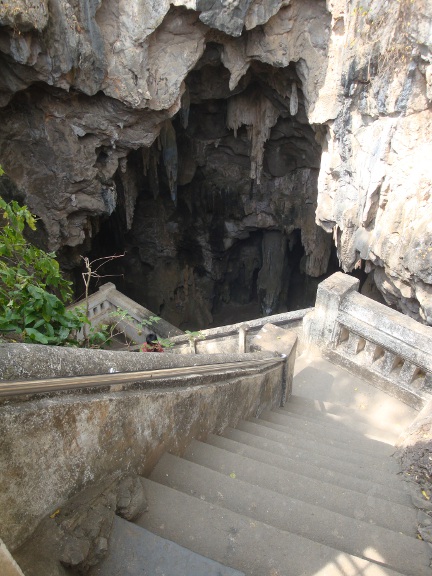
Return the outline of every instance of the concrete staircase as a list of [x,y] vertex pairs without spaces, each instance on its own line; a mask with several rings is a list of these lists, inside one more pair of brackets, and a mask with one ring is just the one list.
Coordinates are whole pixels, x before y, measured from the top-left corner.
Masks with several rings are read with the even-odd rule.
[[[237,428],[227,428],[222,436],[209,435],[206,442],[193,441],[182,458],[168,454],[163,456],[147,481],[149,509],[130,529],[134,537],[124,538],[128,526],[117,525],[109,555],[95,573],[105,576],[137,574],[175,576],[233,575],[264,576],[375,576],[402,574],[413,576],[431,576],[429,546],[417,538],[417,514],[398,472],[398,465],[391,457],[394,443],[400,431],[415,415],[410,409],[319,358],[301,358],[297,364],[294,395],[285,408],[262,413],[259,418],[239,422]],[[148,538],[163,538],[153,545],[147,545]],[[177,547],[172,557],[172,544]]]

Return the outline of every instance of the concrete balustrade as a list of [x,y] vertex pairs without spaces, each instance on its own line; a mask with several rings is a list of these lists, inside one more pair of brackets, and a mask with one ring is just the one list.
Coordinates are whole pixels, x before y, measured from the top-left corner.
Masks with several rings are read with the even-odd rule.
[[[88,303],[89,312],[88,316],[92,326],[96,328],[102,324],[109,324],[118,323],[118,327],[130,341],[140,344],[144,342],[147,334],[154,331],[159,337],[168,338],[183,334],[182,331],[168,322],[162,319],[152,322],[151,319],[155,314],[118,291],[113,283],[107,283],[100,287],[98,291],[89,296]],[[119,310],[127,312],[127,318],[121,319],[112,314]],[[70,308],[85,307],[85,300],[82,300]],[[143,322],[151,322],[151,324],[143,326]]]
[[[240,353],[249,352],[252,341],[258,332],[267,324],[272,324],[293,332],[298,336],[298,343],[297,352],[300,353],[303,349],[303,319],[313,308],[306,309],[283,313],[247,321],[247,323],[238,323],[200,331],[200,337],[195,339],[195,345],[196,353],[201,354],[228,353]],[[175,346],[170,351],[178,354],[190,354],[190,338],[186,333],[172,338],[171,339]]]
[[306,339],[310,344],[316,345],[329,360],[346,368],[400,399],[419,410],[432,395],[432,359],[430,355],[432,348],[432,328],[425,326],[406,316],[358,293],[359,280],[341,273],[337,273],[319,285],[315,307],[312,313],[307,316],[304,323]]

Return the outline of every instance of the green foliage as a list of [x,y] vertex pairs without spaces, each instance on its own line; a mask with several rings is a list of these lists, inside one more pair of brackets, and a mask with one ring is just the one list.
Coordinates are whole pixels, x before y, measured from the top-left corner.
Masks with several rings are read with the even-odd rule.
[[[20,206],[15,200],[7,204],[0,196],[0,213],[3,217],[3,221],[0,225],[0,333],[15,333],[18,340],[46,344],[57,344],[74,343],[75,333],[88,321],[81,311],[67,311],[65,305],[72,297],[71,284],[62,277],[59,266],[54,253],[48,253],[27,242],[24,236],[25,227],[35,230],[37,221],[26,206]],[[0,176],[4,172],[0,167]]]
[[198,331],[194,331],[186,330],[185,333],[187,336],[189,340],[189,344],[191,353],[195,353],[196,351],[196,341],[198,340],[205,339],[205,335],[201,333],[203,332]]
[[[125,346],[129,347],[132,344],[136,344],[136,342],[131,342],[126,338],[124,330],[121,325],[122,322],[126,322],[132,325],[140,336],[145,328],[153,327],[161,318],[157,316],[152,316],[139,322],[130,315],[128,311],[118,307],[117,309],[110,312],[108,322],[97,326],[92,326],[89,321],[84,339],[80,344],[92,348],[105,348],[109,346],[116,337],[122,337],[125,341]],[[167,345],[161,343],[163,347],[170,347],[174,345],[167,340]],[[86,318],[85,311],[83,308],[81,311],[85,322]]]
[[[24,235],[26,227],[36,230],[36,219],[26,206],[20,206],[15,200],[8,203],[0,196],[0,340],[9,340],[59,345],[77,345],[100,348],[109,344],[114,337],[125,334],[120,325],[123,320],[133,325],[140,335],[144,328],[153,327],[161,318],[152,316],[138,323],[126,310],[119,309],[111,313],[108,323],[93,327],[88,318],[88,285],[91,277],[99,277],[97,270],[102,265],[99,261],[96,270],[91,269],[94,263],[86,259],[87,273],[84,278],[86,289],[86,305],[68,311],[65,306],[72,298],[71,283],[63,278],[54,253],[47,253],[27,241]],[[79,342],[76,335],[81,332],[82,336]],[[0,165],[0,177],[5,173]],[[101,259],[105,261],[117,256]]]
[[157,341],[164,349],[168,349],[174,347],[175,343],[170,339],[168,338],[162,338],[158,337]]
[[196,340],[205,339],[205,335],[200,331],[192,331],[186,330],[185,333],[188,337],[190,342],[191,341]]
[[94,348],[102,348],[108,346],[112,341],[114,337],[122,332],[116,332],[111,324],[102,324],[96,327],[94,326],[90,326],[86,339],[86,343],[87,347]]
[[147,328],[152,327],[161,319],[157,316],[151,316],[147,319],[143,319],[141,322],[137,322],[127,311],[121,308],[117,308],[116,310],[110,313],[110,317],[111,317],[117,320],[116,325],[123,321],[125,321],[133,325],[139,335],[142,335],[143,328]]

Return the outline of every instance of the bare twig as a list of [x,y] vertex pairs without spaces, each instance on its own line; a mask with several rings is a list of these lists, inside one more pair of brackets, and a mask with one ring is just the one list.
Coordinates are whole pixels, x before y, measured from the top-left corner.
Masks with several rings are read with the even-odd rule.
[[[109,262],[121,257],[124,257],[125,253],[122,254],[98,258],[92,261],[87,257],[80,256],[82,257],[87,272],[82,272],[82,276],[85,288],[85,315],[88,321],[89,319],[89,292],[91,279],[95,278],[99,279],[105,277],[114,276],[112,275],[102,275],[98,274],[98,270],[104,265]],[[87,323],[83,329],[83,333],[86,346],[89,346],[89,328]],[[101,262],[95,269],[94,266],[96,262]]]

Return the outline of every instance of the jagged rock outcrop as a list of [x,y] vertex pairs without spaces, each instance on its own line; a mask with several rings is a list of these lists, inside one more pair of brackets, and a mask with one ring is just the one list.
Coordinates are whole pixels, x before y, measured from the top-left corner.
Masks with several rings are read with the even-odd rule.
[[[406,0],[395,3],[374,1],[366,7],[358,6],[348,11],[342,3],[333,9],[333,31],[329,54],[330,67],[318,103],[310,118],[312,122],[326,123],[328,127],[321,167],[317,216],[317,222],[326,230],[333,231],[340,261],[344,271],[351,271],[361,261],[366,262],[366,271],[373,273],[375,283],[388,303],[422,322],[432,323],[432,292],[431,288],[432,244],[431,229],[432,213],[431,192],[432,170],[427,158],[431,156],[431,116],[428,82],[431,59],[431,38],[428,32],[432,16],[432,3],[426,0],[414,3]],[[339,88],[334,80],[343,81]]]
[[[60,251],[70,268],[79,264],[79,254],[90,249],[102,227],[114,239],[109,248],[120,246],[129,250],[123,268],[131,296],[178,324],[197,316],[201,325],[211,322],[214,305],[242,301],[241,290],[259,296],[262,311],[279,298],[295,264],[308,276],[317,277],[326,272],[332,232],[342,269],[349,271],[360,266],[373,273],[375,283],[388,302],[423,322],[432,323],[432,218],[430,156],[432,73],[429,28],[432,17],[431,0],[390,2],[372,0],[366,5],[334,0],[152,0],[131,3],[127,0],[7,0],[0,5],[0,161],[31,209],[41,218],[49,247]],[[266,237],[274,231],[283,234],[286,259],[284,280],[264,279]],[[293,259],[299,240],[302,251]]]

